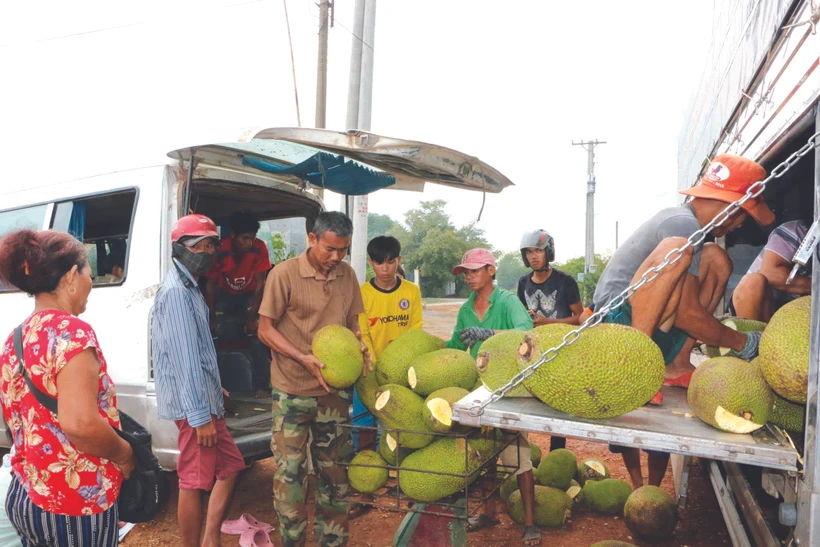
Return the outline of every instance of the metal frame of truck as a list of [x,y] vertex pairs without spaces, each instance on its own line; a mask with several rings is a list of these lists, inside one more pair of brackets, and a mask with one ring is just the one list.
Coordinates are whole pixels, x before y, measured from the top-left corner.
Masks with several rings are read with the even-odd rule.
[[[781,545],[764,517],[739,464],[762,467],[763,490],[782,498],[778,520],[793,529],[787,545],[820,546],[820,405],[820,274],[813,276],[812,316],[808,398],[804,450],[802,456],[779,430],[767,427],[751,435],[736,435],[719,432],[691,415],[683,390],[665,387],[663,407],[644,407],[623,416],[605,420],[585,420],[560,413],[534,399],[502,399],[486,406],[480,416],[474,413],[475,406],[488,400],[492,394],[486,389],[477,390],[454,406],[454,418],[463,424],[545,433],[671,452],[673,472],[680,505],[685,504],[689,462],[694,455],[708,460],[709,475],[734,546]],[[708,158],[726,152],[752,157],[771,169],[775,158],[806,143],[801,138],[820,130],[820,70],[817,63],[820,50],[820,34],[813,33],[820,17],[820,7],[808,0],[781,1],[743,0],[736,2],[725,1],[716,7],[713,47],[714,58],[708,59],[699,93],[693,101],[693,112],[681,134],[680,172],[679,187],[684,188],[697,183]],[[814,165],[814,217],[820,216],[820,147],[812,154]],[[814,272],[820,271],[820,264],[815,253]]]

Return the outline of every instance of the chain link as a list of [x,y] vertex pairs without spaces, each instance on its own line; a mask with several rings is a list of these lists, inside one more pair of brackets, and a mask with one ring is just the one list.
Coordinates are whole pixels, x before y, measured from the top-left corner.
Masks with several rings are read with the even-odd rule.
[[582,332],[599,325],[610,312],[622,306],[638,289],[654,280],[664,269],[680,260],[687,249],[699,246],[713,229],[722,225],[746,202],[761,195],[769,182],[782,177],[805,155],[820,144],[820,130],[808,139],[807,143],[774,168],[766,179],[757,182],[750,186],[745,195],[725,208],[708,224],[691,235],[683,246],[672,250],[666,254],[662,263],[645,271],[637,282],[625,289],[604,306],[594,312],[581,326],[565,335],[559,345],[544,352],[537,361],[516,375],[504,386],[493,391],[489,399],[470,408],[467,412],[470,416],[480,416],[488,405],[498,401],[508,392],[518,386],[535,373],[538,368],[554,359],[561,349],[574,343],[580,338]]

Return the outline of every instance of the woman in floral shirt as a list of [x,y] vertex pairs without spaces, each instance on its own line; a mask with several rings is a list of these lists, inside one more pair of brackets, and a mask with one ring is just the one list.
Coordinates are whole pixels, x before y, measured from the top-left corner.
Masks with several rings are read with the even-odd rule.
[[34,311],[23,323],[23,361],[29,376],[35,386],[58,401],[58,413],[54,414],[41,405],[29,390],[20,370],[11,333],[6,339],[0,353],[0,392],[4,417],[12,432],[16,452],[12,460],[13,475],[6,502],[6,510],[24,545],[103,547],[117,545],[118,526],[117,499],[123,479],[133,470],[133,453],[129,444],[115,433],[111,426],[120,427],[114,385],[107,373],[106,361],[90,325],[77,318],[85,309],[92,282],[86,251],[81,243],[69,235],[61,232],[24,230],[8,234],[0,243],[0,282],[13,285],[35,297]]

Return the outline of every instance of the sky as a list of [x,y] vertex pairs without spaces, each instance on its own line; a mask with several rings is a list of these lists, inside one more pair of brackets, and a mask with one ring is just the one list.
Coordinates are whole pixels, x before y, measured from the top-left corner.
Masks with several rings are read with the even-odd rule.
[[[677,204],[677,140],[689,100],[697,87],[710,41],[712,0],[692,0],[684,6],[646,1],[602,1],[570,2],[462,0],[380,0],[377,7],[371,132],[439,144],[479,157],[509,177],[516,185],[488,197],[479,225],[496,250],[515,251],[523,231],[546,228],[556,240],[557,262],[583,255],[587,154],[571,141],[597,139],[608,143],[596,148],[595,251],[614,250],[616,221],[621,241],[657,210]],[[0,192],[162,162],[167,151],[190,145],[235,140],[246,128],[297,126],[297,117],[284,0],[147,0],[137,2],[28,0],[0,5],[0,147],[4,161]],[[316,0],[287,0],[302,126],[314,125],[318,13]],[[335,26],[330,29],[327,128],[344,130],[354,0],[336,0]],[[400,219],[422,200],[443,199],[457,227],[477,220],[483,195],[428,184],[425,192],[380,191],[370,196],[370,211]],[[328,196],[327,208],[338,209],[339,200]]]

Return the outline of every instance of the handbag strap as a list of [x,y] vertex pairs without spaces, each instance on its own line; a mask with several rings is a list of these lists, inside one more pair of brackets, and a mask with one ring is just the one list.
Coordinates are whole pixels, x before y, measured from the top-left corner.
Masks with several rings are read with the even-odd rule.
[[24,362],[24,357],[22,337],[23,323],[14,330],[14,349],[18,362],[18,370],[23,377],[30,391],[37,401],[47,409],[56,415],[58,411],[57,399],[45,393],[36,386],[28,375]]

